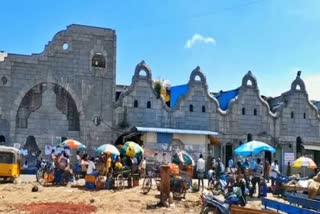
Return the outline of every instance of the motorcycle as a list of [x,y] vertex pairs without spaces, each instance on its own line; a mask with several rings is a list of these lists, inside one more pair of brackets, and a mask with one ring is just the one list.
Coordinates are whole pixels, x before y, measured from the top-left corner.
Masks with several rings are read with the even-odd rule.
[[216,177],[209,182],[209,189],[211,189],[212,193],[212,194],[216,195],[220,195],[218,194],[223,193],[225,196],[225,193],[227,186],[226,176],[225,175],[221,175],[219,179]]
[[246,197],[246,195],[250,192],[246,188],[244,195],[241,187],[230,187],[228,192],[225,196],[225,200],[223,201],[214,196],[209,194],[203,193],[201,197],[203,203],[202,208],[200,213],[203,214],[213,213],[224,214],[229,214],[230,212],[231,205],[236,205],[245,206],[247,202]]
[[49,162],[47,161],[45,161],[43,160],[40,165],[40,168],[37,170],[36,175],[36,179],[38,183],[40,181],[43,180],[45,173],[51,171],[52,167],[51,167]]

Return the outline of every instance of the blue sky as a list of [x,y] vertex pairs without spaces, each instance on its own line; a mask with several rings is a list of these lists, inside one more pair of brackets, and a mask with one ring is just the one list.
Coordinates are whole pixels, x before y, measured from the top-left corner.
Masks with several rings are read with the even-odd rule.
[[276,96],[289,89],[291,83],[295,78],[297,70],[302,69],[302,77],[306,83],[311,99],[320,99],[320,12],[320,1],[316,0],[219,0],[130,0],[124,1],[118,0],[100,1],[96,0],[86,1],[82,0],[28,1],[20,1],[13,0],[1,2],[0,10],[1,23],[0,40],[0,49],[10,53],[30,54],[42,52],[45,46],[58,31],[73,23],[111,28],[115,29],[117,33],[117,84],[130,84],[135,66],[143,59],[147,62],[152,70],[153,79],[168,79],[173,86],[187,83],[192,70],[199,65],[206,76],[211,91],[228,90],[240,86],[242,77],[251,69],[257,79],[261,94],[269,96]]

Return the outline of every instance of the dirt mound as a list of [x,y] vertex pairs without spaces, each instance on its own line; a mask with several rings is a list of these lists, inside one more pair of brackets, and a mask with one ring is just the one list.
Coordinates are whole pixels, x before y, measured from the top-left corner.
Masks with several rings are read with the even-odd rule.
[[26,211],[31,213],[32,214],[58,214],[56,213],[63,214],[88,214],[93,213],[96,211],[96,207],[92,205],[81,204],[63,203],[59,202],[56,202],[52,203],[37,203],[25,204],[17,206],[17,209],[21,211]]

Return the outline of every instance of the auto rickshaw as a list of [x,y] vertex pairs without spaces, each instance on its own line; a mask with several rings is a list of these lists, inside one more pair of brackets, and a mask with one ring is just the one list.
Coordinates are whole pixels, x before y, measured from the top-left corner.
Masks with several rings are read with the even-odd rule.
[[21,169],[22,165],[21,164],[21,154],[19,150],[13,147],[4,146],[0,146],[0,178],[13,182],[18,178],[20,177]]

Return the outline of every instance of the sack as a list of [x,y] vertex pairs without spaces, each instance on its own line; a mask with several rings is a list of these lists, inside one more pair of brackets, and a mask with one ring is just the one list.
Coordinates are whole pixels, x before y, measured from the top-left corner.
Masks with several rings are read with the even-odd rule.
[[309,184],[308,189],[308,195],[309,199],[313,199],[316,198],[317,193],[320,192],[320,183],[313,181]]
[[320,182],[320,172],[318,172],[316,176],[313,177],[313,180],[317,182]]

